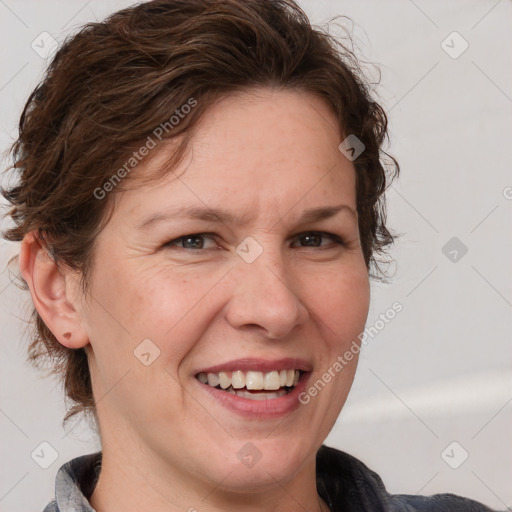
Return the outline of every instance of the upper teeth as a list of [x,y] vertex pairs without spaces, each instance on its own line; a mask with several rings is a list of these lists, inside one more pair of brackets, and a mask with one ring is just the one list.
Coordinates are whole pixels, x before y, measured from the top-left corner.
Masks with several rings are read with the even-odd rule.
[[277,390],[281,387],[289,387],[297,385],[300,377],[300,370],[289,369],[287,370],[273,371],[266,373],[255,371],[250,371],[244,372],[239,370],[231,372],[200,373],[196,376],[201,382],[214,387],[219,386],[223,389],[227,389],[231,386],[235,389],[240,389],[245,387],[250,390]]

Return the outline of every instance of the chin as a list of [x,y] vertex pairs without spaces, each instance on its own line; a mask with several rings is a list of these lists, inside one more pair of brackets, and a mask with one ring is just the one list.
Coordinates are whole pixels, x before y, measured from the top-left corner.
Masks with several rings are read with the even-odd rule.
[[[217,470],[213,476],[218,482],[220,475],[229,475],[223,483],[221,487],[234,491],[253,492],[264,491],[266,487],[275,487],[276,481],[284,485],[290,480],[309,462],[314,462],[317,447],[309,446],[303,442],[307,439],[308,433],[304,432],[300,439],[294,437],[293,439],[266,438],[243,440],[232,440],[229,447],[220,450],[223,456],[216,460],[224,460],[224,465]],[[231,455],[226,457],[226,454],[235,454],[235,461]]]

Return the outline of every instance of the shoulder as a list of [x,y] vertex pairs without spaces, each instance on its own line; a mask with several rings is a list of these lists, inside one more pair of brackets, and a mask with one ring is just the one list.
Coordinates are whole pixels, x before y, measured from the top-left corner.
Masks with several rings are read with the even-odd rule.
[[489,507],[472,500],[451,494],[439,494],[432,496],[420,496],[401,494],[392,495],[388,493],[380,476],[369,468],[360,460],[342,451],[322,445],[317,454],[317,485],[319,493],[331,507],[333,511],[396,512],[494,512]]

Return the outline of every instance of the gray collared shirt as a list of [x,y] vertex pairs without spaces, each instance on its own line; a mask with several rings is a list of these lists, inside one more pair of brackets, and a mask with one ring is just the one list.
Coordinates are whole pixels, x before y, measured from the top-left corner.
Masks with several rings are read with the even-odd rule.
[[[440,494],[428,497],[409,495],[390,495],[386,490],[379,476],[360,461],[347,453],[322,445],[317,454],[317,491],[333,512],[490,512],[495,512],[482,504],[466,498],[449,494]],[[92,494],[101,470],[102,451],[73,459],[62,466],[57,473],[55,487],[55,499],[45,507],[44,512],[95,512],[88,500]]]
[[92,494],[100,473],[101,467],[102,451],[82,456],[73,459],[61,466],[57,473],[55,483],[55,499],[46,506],[43,512],[95,512],[88,500]]

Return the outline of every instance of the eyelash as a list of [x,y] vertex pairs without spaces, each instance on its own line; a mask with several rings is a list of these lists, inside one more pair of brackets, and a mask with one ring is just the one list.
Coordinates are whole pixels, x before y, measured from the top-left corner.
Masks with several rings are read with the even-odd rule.
[[[188,251],[199,251],[212,250],[210,249],[196,249],[180,247],[177,244],[189,238],[198,238],[205,237],[214,238],[218,235],[214,233],[193,233],[172,240],[164,244],[164,248],[173,248]],[[334,241],[337,245],[345,247],[346,245],[345,241],[339,236],[331,233],[318,231],[307,231],[296,236],[294,240],[298,240],[302,237],[309,235],[313,235],[320,236],[324,238],[329,238]],[[320,249],[332,246],[331,244],[314,247],[303,246],[303,248]]]

